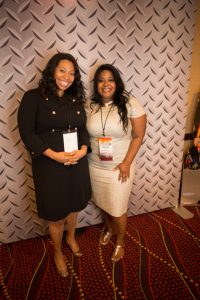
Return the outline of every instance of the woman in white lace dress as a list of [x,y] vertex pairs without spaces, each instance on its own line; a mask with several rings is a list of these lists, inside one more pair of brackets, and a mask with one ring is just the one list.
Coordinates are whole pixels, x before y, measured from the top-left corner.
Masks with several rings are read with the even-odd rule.
[[87,128],[90,135],[90,139],[92,151],[88,156],[93,195],[92,200],[102,211],[105,222],[107,228],[105,233],[100,238],[100,243],[104,245],[108,244],[112,236],[116,234],[116,243],[114,251],[111,258],[113,262],[123,258],[124,254],[124,239],[127,221],[127,214],[128,202],[134,178],[135,162],[134,164],[135,157],[142,143],[145,132],[146,124],[146,115],[142,106],[136,99],[125,91],[124,84],[118,71],[115,67],[109,64],[104,64],[99,67],[94,76],[94,87],[92,99],[87,108]]

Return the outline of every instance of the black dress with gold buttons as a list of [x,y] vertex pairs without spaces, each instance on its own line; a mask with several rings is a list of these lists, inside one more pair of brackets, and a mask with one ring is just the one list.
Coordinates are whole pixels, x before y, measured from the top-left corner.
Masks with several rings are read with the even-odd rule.
[[78,140],[79,148],[83,145],[90,146],[88,133],[86,129],[86,115],[83,106],[76,101],[71,95],[65,95],[61,98],[56,96],[48,95],[44,98],[38,89],[33,89],[25,93],[20,104],[18,112],[18,125],[21,138],[26,147],[30,153],[32,158],[32,163],[33,177],[35,188],[38,216],[47,220],[56,221],[65,218],[71,212],[75,212],[84,209],[87,205],[91,195],[91,189],[88,166],[87,155],[80,159],[76,165],[72,165],[67,167],[47,157],[42,154],[46,149],[50,148],[55,151],[64,151],[63,138],[63,134],[68,128],[77,129],[78,135]]

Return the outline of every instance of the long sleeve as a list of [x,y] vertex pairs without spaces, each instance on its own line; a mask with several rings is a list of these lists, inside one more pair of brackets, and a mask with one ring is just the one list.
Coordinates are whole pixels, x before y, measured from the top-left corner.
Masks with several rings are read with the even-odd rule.
[[42,154],[48,147],[49,146],[45,143],[43,141],[37,133],[36,130],[35,126],[36,122],[36,116],[39,105],[41,95],[40,97],[38,90],[34,89],[36,90],[31,90],[26,92],[23,97],[20,104],[18,111],[18,126],[20,135],[23,142],[33,158],[38,156]]
[[86,113],[84,108],[82,108],[83,112],[84,120],[84,125],[80,128],[79,137],[79,142],[80,146],[85,145],[88,147],[88,152],[91,152],[90,139],[86,126]]

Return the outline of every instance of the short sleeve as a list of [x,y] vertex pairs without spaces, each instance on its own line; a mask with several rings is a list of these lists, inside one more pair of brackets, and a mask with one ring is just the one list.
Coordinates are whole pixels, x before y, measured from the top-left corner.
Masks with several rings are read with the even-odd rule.
[[142,105],[141,105],[137,99],[132,96],[130,96],[127,104],[128,117],[131,118],[136,118],[146,114],[144,109]]

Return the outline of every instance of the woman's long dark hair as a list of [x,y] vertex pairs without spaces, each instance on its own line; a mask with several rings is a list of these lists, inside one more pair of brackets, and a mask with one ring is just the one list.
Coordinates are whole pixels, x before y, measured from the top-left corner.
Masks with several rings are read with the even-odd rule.
[[41,89],[43,96],[47,96],[47,94],[52,93],[53,95],[57,95],[57,88],[58,90],[54,76],[55,70],[57,66],[61,60],[67,60],[72,62],[74,66],[75,72],[75,76],[73,84],[64,92],[66,92],[70,94],[75,98],[76,98],[79,103],[81,103],[85,101],[85,93],[82,81],[81,80],[81,76],[78,65],[75,58],[70,54],[68,53],[57,53],[51,57],[42,73],[42,77],[40,81],[39,82],[39,88]]
[[100,105],[101,106],[103,105],[101,96],[98,92],[98,82],[101,72],[106,70],[110,71],[113,75],[116,86],[116,90],[113,96],[113,99],[114,103],[118,108],[118,112],[121,120],[123,124],[123,128],[126,132],[126,129],[128,125],[128,121],[126,104],[128,100],[129,94],[125,89],[125,87],[119,72],[113,65],[109,64],[104,64],[100,66],[99,66],[95,73],[94,77],[93,88],[92,104],[95,103]]

